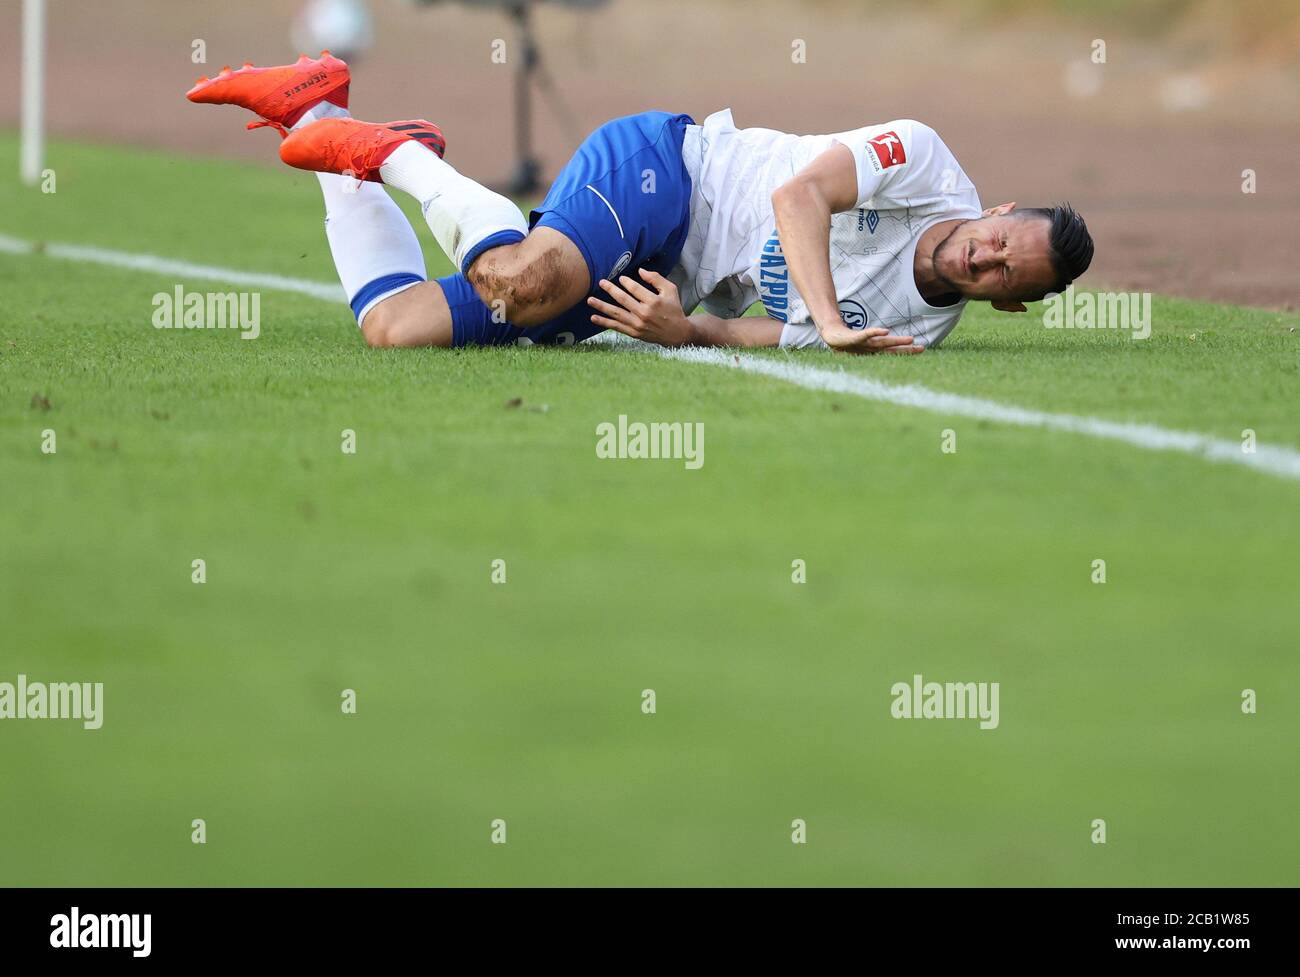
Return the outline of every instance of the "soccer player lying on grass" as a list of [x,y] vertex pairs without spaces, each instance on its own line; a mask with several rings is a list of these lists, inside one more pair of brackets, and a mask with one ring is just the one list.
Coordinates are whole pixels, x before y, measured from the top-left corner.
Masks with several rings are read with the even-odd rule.
[[[1014,202],[982,210],[974,187],[935,131],[916,121],[898,120],[831,135],[796,136],[765,129],[737,130],[727,109],[695,125],[691,117],[651,111],[608,122],[586,138],[528,221],[512,201],[466,178],[442,159],[446,144],[437,126],[422,120],[374,124],[353,120],[346,110],[350,80],[347,64],[325,53],[284,67],[227,69],[187,93],[192,102],[242,105],[285,136],[279,155],[292,166],[317,172],[325,199],[327,235],[336,266],[361,330],[373,347],[576,343],[607,329],[662,345],[826,347],[852,353],[916,353],[938,344],[954,328],[968,300],[985,300],[1002,311],[1024,311],[1024,303],[1062,290],[1090,264],[1094,245],[1082,218],[1068,206],[1018,211]],[[433,236],[461,273],[428,282],[417,234],[377,182],[398,188],[418,199]],[[741,317],[758,300],[768,317]]]

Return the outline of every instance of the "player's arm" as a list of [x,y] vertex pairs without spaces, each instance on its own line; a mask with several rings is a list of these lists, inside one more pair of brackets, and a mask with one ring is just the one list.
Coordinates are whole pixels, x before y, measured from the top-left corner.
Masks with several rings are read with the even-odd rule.
[[846,352],[865,353],[886,351],[919,352],[921,347],[912,347],[912,337],[890,336],[885,329],[854,330],[845,325],[840,314],[830,263],[831,215],[855,209],[859,192],[856,162],[852,150],[837,142],[773,192],[772,201],[780,243],[795,287],[807,306],[811,317],[822,339],[833,349]]
[[697,313],[688,317],[683,311],[676,286],[670,280],[652,271],[641,270],[642,283],[623,275],[617,284],[603,280],[599,283],[612,301],[590,297],[587,304],[595,311],[591,317],[593,324],[612,329],[634,338],[664,346],[696,345],[701,346],[773,347],[779,345],[783,324],[772,319],[755,317],[726,319],[706,313]]
[[769,317],[751,317],[722,318],[706,313],[697,313],[688,317],[693,327],[691,345],[711,347],[774,348],[779,346],[784,327],[782,323]]

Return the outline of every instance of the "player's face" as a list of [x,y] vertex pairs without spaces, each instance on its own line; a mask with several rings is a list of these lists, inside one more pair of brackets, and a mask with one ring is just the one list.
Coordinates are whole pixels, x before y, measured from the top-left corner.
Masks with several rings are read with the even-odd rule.
[[999,215],[968,221],[956,227],[935,251],[934,260],[936,274],[949,287],[967,299],[1014,302],[1039,296],[1051,287],[1056,278],[1050,259],[1049,221],[1037,218],[1021,219],[1013,216]]

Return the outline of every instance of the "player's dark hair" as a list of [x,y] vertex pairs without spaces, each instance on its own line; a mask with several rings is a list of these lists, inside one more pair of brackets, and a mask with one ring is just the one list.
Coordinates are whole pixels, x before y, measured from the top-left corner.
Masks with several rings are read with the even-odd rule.
[[1049,221],[1049,257],[1057,278],[1046,293],[1060,293],[1087,270],[1093,257],[1094,243],[1083,219],[1068,202],[1046,208],[1034,208],[1018,209],[1012,212],[1013,216],[1024,218],[1036,217]]

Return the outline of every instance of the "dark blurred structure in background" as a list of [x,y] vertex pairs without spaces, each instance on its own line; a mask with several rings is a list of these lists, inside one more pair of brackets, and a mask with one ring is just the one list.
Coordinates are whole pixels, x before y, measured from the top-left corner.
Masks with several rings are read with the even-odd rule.
[[514,61],[514,121],[516,162],[513,174],[502,188],[507,192],[519,196],[534,194],[543,188],[543,170],[534,148],[532,98],[534,84],[548,98],[555,120],[571,142],[576,143],[582,139],[580,125],[548,70],[535,31],[532,9],[544,2],[578,8],[592,8],[604,5],[611,0],[405,0],[412,5],[426,7],[441,3],[455,2],[471,6],[500,8],[512,20],[520,55]]
[[[502,51],[502,63],[514,63],[514,124],[516,160],[513,173],[501,189],[516,195],[534,194],[543,187],[543,170],[534,148],[532,94],[535,86],[547,97],[556,122],[572,141],[581,139],[579,123],[546,67],[545,60],[535,32],[533,8],[545,3],[589,9],[606,4],[610,0],[404,0],[410,6],[429,7],[437,4],[458,3],[473,7],[496,8],[509,18],[513,25],[518,57],[511,59]],[[293,21],[290,37],[295,48],[306,51],[327,50],[355,65],[374,43],[373,21],[368,0],[305,0]]]

